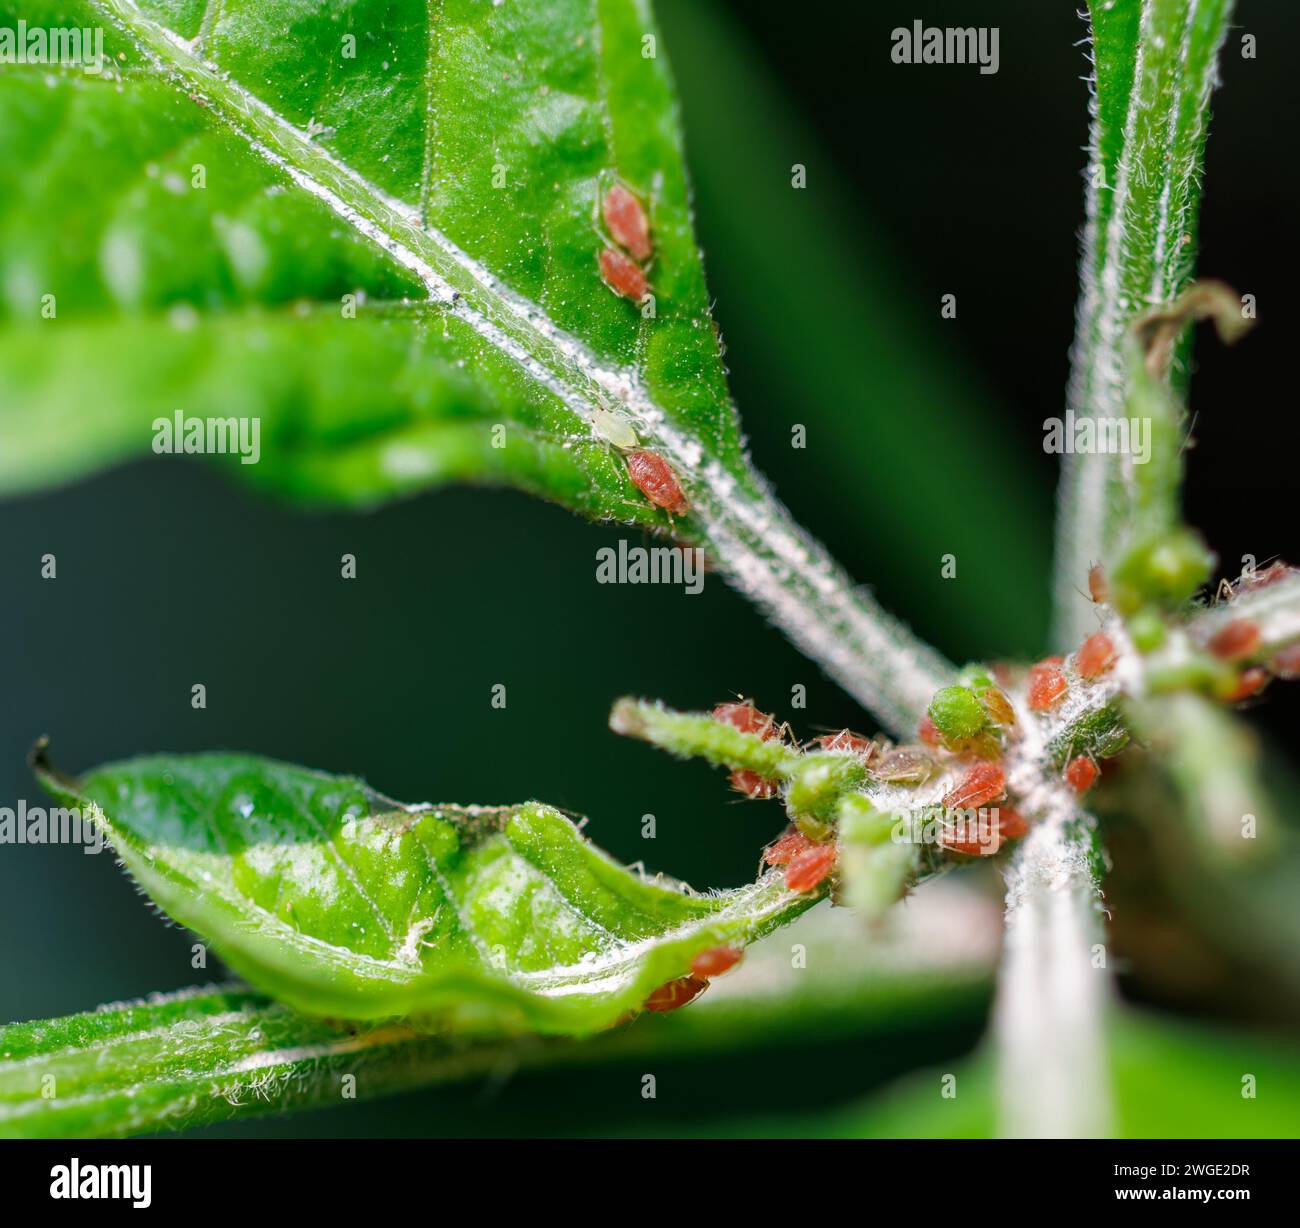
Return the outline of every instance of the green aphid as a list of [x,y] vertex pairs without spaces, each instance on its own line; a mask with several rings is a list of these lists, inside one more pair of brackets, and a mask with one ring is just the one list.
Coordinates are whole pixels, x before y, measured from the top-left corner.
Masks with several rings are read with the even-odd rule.
[[1131,640],[1139,652],[1148,654],[1161,647],[1165,640],[1167,632],[1165,622],[1156,611],[1148,608],[1140,610],[1131,617],[1127,627]]
[[1112,758],[1128,744],[1129,734],[1121,714],[1114,705],[1109,705],[1083,717],[1062,733],[1048,748],[1053,760],[1059,765],[1080,755],[1086,755],[1096,759]]
[[940,690],[934,694],[928,709],[930,717],[945,742],[956,742],[975,737],[984,730],[988,720],[988,716],[975,691],[966,686],[951,686]]

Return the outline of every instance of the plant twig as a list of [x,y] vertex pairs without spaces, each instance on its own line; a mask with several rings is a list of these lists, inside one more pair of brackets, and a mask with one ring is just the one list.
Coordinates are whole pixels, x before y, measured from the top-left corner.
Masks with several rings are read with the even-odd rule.
[[889,942],[866,944],[856,940],[856,919],[841,910],[816,909],[787,933],[804,946],[816,978],[792,966],[785,941],[754,949],[742,967],[722,980],[689,1010],[643,1019],[581,1042],[528,1035],[503,1039],[449,1038],[416,1033],[398,1024],[352,1025],[302,1016],[238,984],[197,988],[63,1018],[0,1027],[0,1137],[119,1137],[314,1107],[341,1107],[396,1091],[542,1069],[601,1062],[666,1061],[675,1056],[867,1032],[962,1013],[976,1020],[985,1007],[991,951],[979,940],[935,941],[935,933],[988,932],[957,899]]
[[1229,601],[1210,608],[1193,618],[1189,625],[1189,633],[1195,642],[1203,646],[1228,624],[1240,620],[1252,623],[1258,632],[1258,639],[1244,659],[1267,662],[1280,651],[1300,641],[1300,571],[1272,583],[1238,593]]
[[1056,816],[1032,830],[1008,874],[1005,945],[995,1017],[998,1060],[1001,1133],[1009,1137],[1104,1137],[1110,1133],[1112,1116],[1104,1027],[1110,991],[1103,960],[1098,854],[1094,819],[1078,812]]
[[[1232,14],[1232,0],[1141,0],[1140,5],[1091,0],[1094,74],[1082,288],[1067,405],[1076,418],[1120,420],[1128,416],[1132,379],[1126,344],[1131,324],[1140,314],[1173,301],[1190,280],[1194,264],[1201,168],[1211,91],[1217,80],[1216,60]],[[1055,634],[1059,647],[1074,644],[1087,629],[1091,611],[1081,591],[1091,564],[1108,560],[1131,517],[1133,471],[1114,454],[1095,450],[1063,455],[1055,575]],[[1186,377],[1175,356],[1171,381],[1179,389]]]

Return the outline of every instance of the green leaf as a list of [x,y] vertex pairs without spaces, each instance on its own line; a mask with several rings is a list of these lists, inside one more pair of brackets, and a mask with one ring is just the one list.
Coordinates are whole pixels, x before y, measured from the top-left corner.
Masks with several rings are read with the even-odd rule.
[[[46,0],[21,14],[30,25],[107,25],[108,73],[17,65],[0,80],[0,491],[23,491],[168,444],[167,422],[244,421],[243,454],[223,457],[238,473],[300,497],[369,503],[453,479],[510,483],[597,517],[660,527],[706,543],[731,580],[888,726],[910,728],[949,666],[887,615],[787,515],[749,465],[729,395],[691,220],[674,94],[654,23],[643,0],[531,0],[501,5],[449,0],[433,13],[417,0],[214,5],[196,43],[191,10],[119,0],[61,7]],[[640,196],[649,215],[653,314],[616,294],[602,280],[597,260],[615,242],[601,205],[614,182]],[[631,482],[622,452],[632,435],[673,469],[690,509],[675,524]]]
[[[858,1035],[868,1038],[944,1023],[979,1020],[987,1003],[989,963],[964,944],[936,944],[925,928],[908,938],[863,942],[848,913],[823,907],[800,918],[785,935],[756,946],[742,964],[688,1010],[652,1017],[579,1041],[556,1037],[480,1038],[423,1035],[401,1023],[349,1024],[306,1017],[238,985],[192,989],[69,1017],[0,1027],[0,1137],[115,1137],[200,1126],[215,1121],[339,1104],[343,1075],[353,1075],[359,1100],[422,1086],[493,1076],[501,1070],[733,1053],[738,1049]],[[792,968],[788,939],[802,944],[818,976]]]
[[[1129,345],[1131,324],[1144,312],[1170,304],[1186,288],[1194,270],[1202,162],[1218,53],[1231,18],[1232,0],[1090,0],[1095,75],[1081,297],[1067,406],[1077,418],[1120,420],[1133,413]],[[1139,502],[1144,498],[1131,457],[1109,450],[1064,455],[1056,559],[1056,639],[1062,648],[1071,646],[1092,628],[1093,613],[1083,589],[1091,564],[1113,562]],[[1162,432],[1156,469],[1166,490],[1172,488],[1167,469],[1178,462]],[[1169,379],[1177,393],[1186,383],[1186,340]],[[1159,429],[1166,416],[1158,412],[1153,419]]]
[[[735,482],[749,483],[692,232],[675,107],[664,57],[642,55],[643,38],[657,36],[645,7],[630,0],[489,6],[453,0],[432,16],[423,2],[212,6],[198,46],[185,9],[112,0],[99,6],[44,4],[23,12],[29,24],[109,25],[110,71],[100,76],[39,65],[10,69],[3,84],[6,343],[28,357],[4,392],[5,485],[27,487],[148,450],[157,416],[235,413],[263,418],[259,479],[303,495],[365,500],[462,475],[518,483],[592,514],[667,523],[638,493],[592,422],[601,397],[676,428],[694,460],[706,452]],[[652,221],[654,319],[605,287],[596,257],[612,240],[599,214],[604,191],[619,180],[644,197]],[[43,320],[41,294],[54,294],[58,316]],[[345,294],[359,296],[355,320],[343,316]],[[491,445],[495,424],[505,426],[505,447]],[[49,199],[61,200],[61,216],[51,224]]]
[[37,760],[37,774],[50,793],[97,824],[141,887],[167,914],[209,939],[226,962],[251,984],[304,1013],[351,1020],[404,1019],[420,1030],[586,1034],[610,1027],[662,985],[688,973],[693,956],[715,946],[743,946],[808,909],[823,893],[794,894],[772,871],[740,889],[701,896],[668,879],[651,880],[623,868],[590,844],[567,817],[539,802],[507,807],[405,806],[378,795],[360,781],[241,755],[150,756],[98,769],[73,782]]

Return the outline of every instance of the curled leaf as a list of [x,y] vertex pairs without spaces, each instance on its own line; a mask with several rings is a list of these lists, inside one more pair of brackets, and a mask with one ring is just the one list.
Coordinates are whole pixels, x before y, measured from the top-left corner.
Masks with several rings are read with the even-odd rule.
[[98,769],[74,782],[51,769],[39,747],[34,765],[46,790],[99,826],[132,875],[166,913],[206,937],[226,962],[251,984],[306,1014],[353,1020],[400,1018],[418,1030],[584,1034],[611,1027],[664,983],[688,974],[693,957],[714,947],[745,945],[810,907],[825,893],[792,894],[778,872],[731,891],[699,896],[673,880],[648,879],[623,867],[587,841],[569,818],[538,801],[503,807],[401,805],[356,780],[240,754],[145,757]]

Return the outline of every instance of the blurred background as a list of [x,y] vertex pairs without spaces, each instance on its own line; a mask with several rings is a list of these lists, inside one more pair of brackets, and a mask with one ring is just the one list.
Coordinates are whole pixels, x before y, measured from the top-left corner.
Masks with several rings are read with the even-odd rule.
[[[734,802],[721,774],[616,738],[605,727],[611,701],[630,692],[697,708],[743,692],[807,733],[870,720],[716,578],[695,598],[673,588],[597,585],[594,551],[620,534],[509,492],[444,490],[364,516],[307,513],[266,501],[193,461],[156,457],[53,493],[0,504],[0,680],[0,805],[43,804],[23,760],[36,736],[50,734],[56,762],[70,771],[146,751],[232,748],[359,775],[399,799],[507,802],[536,797],[590,816],[587,833],[614,854],[710,887],[743,882],[780,821],[774,807]],[[702,240],[737,399],[757,463],[795,513],[864,584],[951,657],[1038,654],[1045,648],[1056,458],[1041,451],[1043,419],[1062,412],[1073,320],[1087,117],[1085,29],[1072,4],[932,0],[926,5],[656,0],[668,53],[679,81]],[[1300,425],[1277,404],[1295,341],[1291,226],[1300,209],[1300,176],[1277,142],[1297,125],[1295,12],[1247,1],[1239,17],[1259,53],[1247,61],[1230,38],[1209,146],[1201,270],[1258,297],[1261,326],[1233,351],[1199,336],[1191,395],[1198,445],[1190,455],[1189,510],[1235,577],[1243,554],[1300,561],[1293,475]],[[190,937],[154,916],[107,855],[0,847],[0,1018],[40,1018],[208,979],[190,969]],[[681,1078],[661,1078],[651,1131],[784,1107],[814,1110],[870,1091],[914,1065],[968,1052],[983,1032],[985,996],[965,994],[948,1011],[873,1025],[869,1044],[849,1033],[817,1052],[835,1079],[796,1079],[775,1105],[768,1049],[681,1063]],[[233,1133],[596,1133],[648,1128],[645,1113],[606,1070],[520,1077],[226,1129]],[[921,15],[931,25],[998,25],[1001,70],[892,65],[889,32]],[[1300,698],[1279,686],[1250,719],[1294,748]],[[1139,1000],[1170,996],[1139,973],[1125,987]],[[358,580],[339,580],[341,553],[357,555]],[[40,580],[39,558],[57,555],[58,583]],[[508,708],[489,707],[492,684],[508,685]],[[957,554],[958,578],[939,579],[943,554]],[[207,710],[190,708],[192,683],[207,685]],[[942,295],[957,295],[957,319],[940,319]],[[807,167],[807,189],[791,190],[792,165]],[[790,447],[792,425],[807,426],[807,449]],[[640,838],[645,813],[657,817],[656,840]],[[807,687],[807,709],[790,709],[795,685]]]

